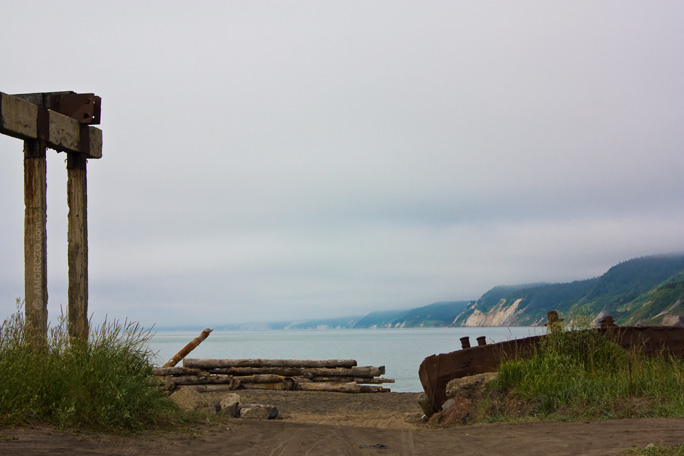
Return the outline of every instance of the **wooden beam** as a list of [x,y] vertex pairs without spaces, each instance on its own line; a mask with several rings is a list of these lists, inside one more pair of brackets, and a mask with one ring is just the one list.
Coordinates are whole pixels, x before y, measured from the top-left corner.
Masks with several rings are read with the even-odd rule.
[[87,218],[87,190],[86,159],[83,154],[67,153],[67,201],[69,209],[68,219],[68,334],[72,337],[87,341],[89,332],[88,317],[88,241]]
[[46,146],[61,152],[83,153],[87,159],[98,159],[102,157],[102,131],[98,128],[82,124],[77,120],[48,109],[21,98],[0,92],[0,133],[26,140],[40,139],[45,141]]
[[34,139],[24,140],[24,189],[25,209],[24,242],[25,284],[25,314],[27,327],[35,342],[47,342],[47,238],[46,224],[47,218],[46,189],[46,146],[44,141]]

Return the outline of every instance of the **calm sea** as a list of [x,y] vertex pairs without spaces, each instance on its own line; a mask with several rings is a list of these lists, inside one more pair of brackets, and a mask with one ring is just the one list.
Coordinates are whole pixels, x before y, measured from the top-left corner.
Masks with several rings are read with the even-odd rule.
[[[423,359],[433,354],[444,353],[460,349],[460,337],[470,336],[471,345],[477,345],[475,338],[486,335],[488,343],[543,334],[544,327],[480,327],[474,328],[415,328],[393,329],[241,331],[215,331],[187,357],[198,358],[229,358],[233,359],[256,358],[281,359],[356,359],[359,366],[386,366],[385,377],[395,379],[396,383],[383,385],[395,392],[421,392],[422,388],[418,376],[418,368]],[[157,354],[157,365],[163,365],[200,332],[158,331],[151,341],[151,347]]]

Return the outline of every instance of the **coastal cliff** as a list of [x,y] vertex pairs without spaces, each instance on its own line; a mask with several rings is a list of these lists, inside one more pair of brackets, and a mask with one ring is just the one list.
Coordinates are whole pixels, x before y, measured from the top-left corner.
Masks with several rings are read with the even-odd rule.
[[684,254],[650,256],[629,260],[612,267],[601,277],[568,283],[550,284],[543,283],[496,287],[486,293],[479,299],[471,303],[454,319],[451,326],[522,326],[543,324],[548,310],[557,310],[564,314],[570,313],[573,308],[594,316],[596,321],[607,315],[612,315],[617,323],[623,325],[678,325],[684,323]]

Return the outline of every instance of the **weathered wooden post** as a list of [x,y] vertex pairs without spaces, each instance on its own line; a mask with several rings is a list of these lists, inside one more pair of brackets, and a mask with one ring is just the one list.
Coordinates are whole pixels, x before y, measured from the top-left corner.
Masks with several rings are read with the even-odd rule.
[[45,339],[47,334],[47,304],[48,300],[47,285],[47,218],[46,147],[45,142],[39,139],[26,139],[24,143],[24,190],[25,210],[24,233],[25,295],[25,318],[28,330],[35,340]]
[[25,242],[25,312],[27,325],[37,338],[47,340],[47,266],[46,261],[47,243],[46,220],[47,216],[46,193],[46,147],[67,153],[67,200],[69,208],[68,223],[68,265],[69,269],[68,310],[68,330],[70,336],[84,340],[88,338],[88,269],[86,160],[102,158],[102,132],[90,124],[99,124],[101,99],[93,94],[77,94],[73,92],[57,92],[10,95],[0,92],[0,132],[24,140]]
[[86,159],[83,153],[67,153],[67,201],[69,210],[68,215],[68,325],[69,336],[87,340],[89,331],[87,314],[88,302],[88,243],[87,220],[87,190]]

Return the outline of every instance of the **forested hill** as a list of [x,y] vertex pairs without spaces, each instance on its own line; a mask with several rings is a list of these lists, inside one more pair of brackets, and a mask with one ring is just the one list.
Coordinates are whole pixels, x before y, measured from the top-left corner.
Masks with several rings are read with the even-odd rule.
[[471,302],[467,301],[450,301],[435,303],[421,307],[408,310],[392,311],[375,311],[364,316],[300,321],[296,322],[276,323],[268,324],[273,329],[348,329],[381,328],[428,327],[438,327],[449,326],[454,320],[466,307]]
[[[366,315],[335,318],[258,324],[259,329],[342,329],[464,326],[520,326],[545,324],[548,310],[556,310],[567,317],[574,306],[599,319],[606,315],[611,315],[619,325],[662,325],[684,324],[684,253],[680,254],[646,256],[626,261],[614,266],[600,277],[565,283],[531,283],[508,286],[496,286],[476,300],[439,302],[408,310],[376,311]],[[244,329],[250,325],[220,326],[217,329]]]
[[578,305],[583,312],[595,315],[597,319],[605,315],[612,315],[616,322],[623,325],[648,324],[680,324],[684,319],[684,254],[673,254],[642,257],[623,262],[611,268],[599,278],[556,284],[530,284],[493,288],[476,301],[470,303],[454,321],[452,326],[507,326],[543,324],[546,319],[546,311],[555,310],[567,315],[573,306]]

